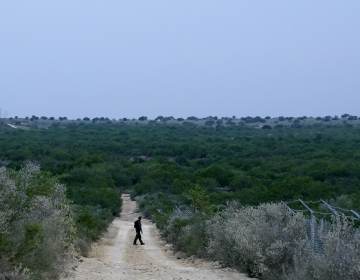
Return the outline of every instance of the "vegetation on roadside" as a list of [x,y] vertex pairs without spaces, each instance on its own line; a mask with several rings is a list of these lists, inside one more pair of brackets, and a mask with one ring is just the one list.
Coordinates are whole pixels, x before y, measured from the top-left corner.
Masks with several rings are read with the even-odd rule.
[[[66,196],[70,204],[75,233],[72,245],[85,255],[91,242],[97,239],[120,209],[119,193],[126,189],[138,200],[144,213],[155,221],[165,238],[174,244],[175,248],[188,254],[214,258],[228,265],[245,268],[255,275],[260,275],[264,278],[283,273],[270,264],[273,251],[265,252],[263,248],[281,249],[279,244],[259,243],[256,252],[249,252],[250,260],[236,254],[245,248],[240,244],[225,251],[216,248],[216,244],[222,244],[220,232],[222,227],[229,227],[227,239],[237,238],[230,225],[241,231],[252,228],[245,224],[235,225],[230,213],[234,210],[234,217],[250,215],[247,211],[258,212],[260,221],[261,213],[269,208],[278,215],[274,222],[279,228],[300,227],[304,221],[298,217],[289,218],[278,206],[265,204],[301,198],[307,200],[325,199],[341,207],[360,210],[360,153],[360,129],[347,123],[322,119],[313,124],[301,125],[300,121],[286,119],[282,122],[293,122],[292,125],[282,126],[274,123],[270,128],[243,125],[239,122],[224,124],[215,119],[213,125],[194,125],[194,120],[171,122],[171,120],[149,121],[144,119],[137,122],[114,122],[99,119],[95,121],[69,122],[64,120],[45,129],[16,129],[5,126],[0,126],[0,162],[10,170],[20,170],[26,160],[37,162],[42,168],[42,173],[66,186]],[[302,262],[304,256],[286,252],[278,258],[280,267],[290,263],[285,272],[290,274],[295,265],[309,265]],[[300,244],[306,243],[305,232],[298,230],[284,239]],[[284,241],[281,231],[269,232],[274,240]],[[250,231],[249,236],[267,239],[271,237]],[[241,207],[227,206],[228,201],[239,203]],[[230,256],[237,256],[241,263],[231,262]],[[232,255],[218,256],[214,251],[227,253]],[[252,124],[261,120],[245,119]],[[261,254],[261,261],[255,259]],[[258,208],[245,208],[258,206],[263,205]],[[309,277],[303,279],[318,279]],[[2,183],[1,188],[6,189]]]
[[239,268],[244,271],[248,271],[250,275],[269,280],[316,280],[359,279],[360,275],[360,230],[354,227],[352,221],[341,216],[330,223],[326,222],[322,226],[318,225],[317,240],[319,248],[315,251],[308,233],[308,220],[301,214],[292,214],[284,204],[262,204],[257,207],[241,207],[237,205],[230,205],[223,211],[214,216],[206,226],[208,240],[207,247],[207,256],[226,265]]
[[76,234],[70,205],[65,193],[65,188],[56,179],[41,171],[36,164],[28,163],[17,172],[4,168],[0,168],[0,203],[1,207],[0,218],[0,279],[55,279],[64,269],[74,253],[73,247]]

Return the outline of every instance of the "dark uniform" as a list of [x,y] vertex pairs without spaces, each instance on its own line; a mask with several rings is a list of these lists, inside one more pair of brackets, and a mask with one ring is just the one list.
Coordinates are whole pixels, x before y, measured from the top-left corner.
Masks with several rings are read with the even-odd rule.
[[139,217],[134,223],[134,227],[136,232],[136,236],[133,243],[135,245],[137,244],[137,240],[139,240],[141,245],[145,245],[144,244],[141,238],[142,228],[141,221],[141,217]]

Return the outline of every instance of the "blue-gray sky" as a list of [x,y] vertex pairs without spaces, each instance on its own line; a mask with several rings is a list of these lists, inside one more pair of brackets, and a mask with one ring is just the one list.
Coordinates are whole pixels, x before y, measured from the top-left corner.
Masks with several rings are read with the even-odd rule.
[[239,116],[250,115],[312,115],[339,114],[346,112],[360,115],[360,0],[354,0],[282,0],[161,0],[122,1],[118,0],[65,0],[49,1],[5,0],[0,2],[0,107],[11,115],[37,115],[79,117],[89,116],[128,117],[167,115],[180,116],[235,115]]

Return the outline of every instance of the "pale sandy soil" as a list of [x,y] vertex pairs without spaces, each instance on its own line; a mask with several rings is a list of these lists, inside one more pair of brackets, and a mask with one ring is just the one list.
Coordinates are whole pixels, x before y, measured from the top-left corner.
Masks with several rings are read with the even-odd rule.
[[138,215],[136,211],[136,202],[130,200],[129,195],[123,195],[123,206],[120,218],[116,218],[105,235],[98,243],[94,245],[89,258],[83,258],[73,273],[66,279],[91,280],[189,280],[213,280],[217,279],[230,280],[240,280],[251,279],[244,275],[229,269],[223,269],[214,264],[200,260],[179,259],[173,255],[169,247],[160,240],[159,235],[154,224],[146,220],[143,221],[143,239],[146,244],[145,246],[136,246],[132,245],[134,234],[133,223],[136,219]]

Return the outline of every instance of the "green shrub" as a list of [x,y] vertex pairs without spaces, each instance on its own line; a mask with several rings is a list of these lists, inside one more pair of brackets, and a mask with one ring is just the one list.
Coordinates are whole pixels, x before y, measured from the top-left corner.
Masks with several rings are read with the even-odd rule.
[[207,244],[208,242],[206,228],[206,216],[200,214],[196,214],[190,218],[185,218],[177,217],[171,220],[164,233],[165,238],[175,246],[175,249],[183,252],[190,256],[192,255],[201,256],[205,256]]
[[65,196],[65,189],[56,180],[41,172],[38,166],[28,162],[18,173],[4,168],[0,169],[0,204],[2,208],[0,212],[0,261],[3,265],[0,269],[0,279],[28,279],[57,279],[74,253],[73,248],[75,233],[73,221],[69,203]]
[[318,226],[318,241],[322,249],[317,251],[312,246],[307,231],[308,226],[305,217],[300,214],[293,215],[283,204],[262,204],[257,207],[240,207],[236,205],[230,205],[223,211],[210,220],[207,227],[207,233],[209,238],[208,253],[212,259],[220,261],[226,265],[238,268],[262,279],[277,280],[336,280],[340,279],[355,280],[360,278],[360,230],[345,218],[340,217],[331,223],[325,223],[322,227]]

